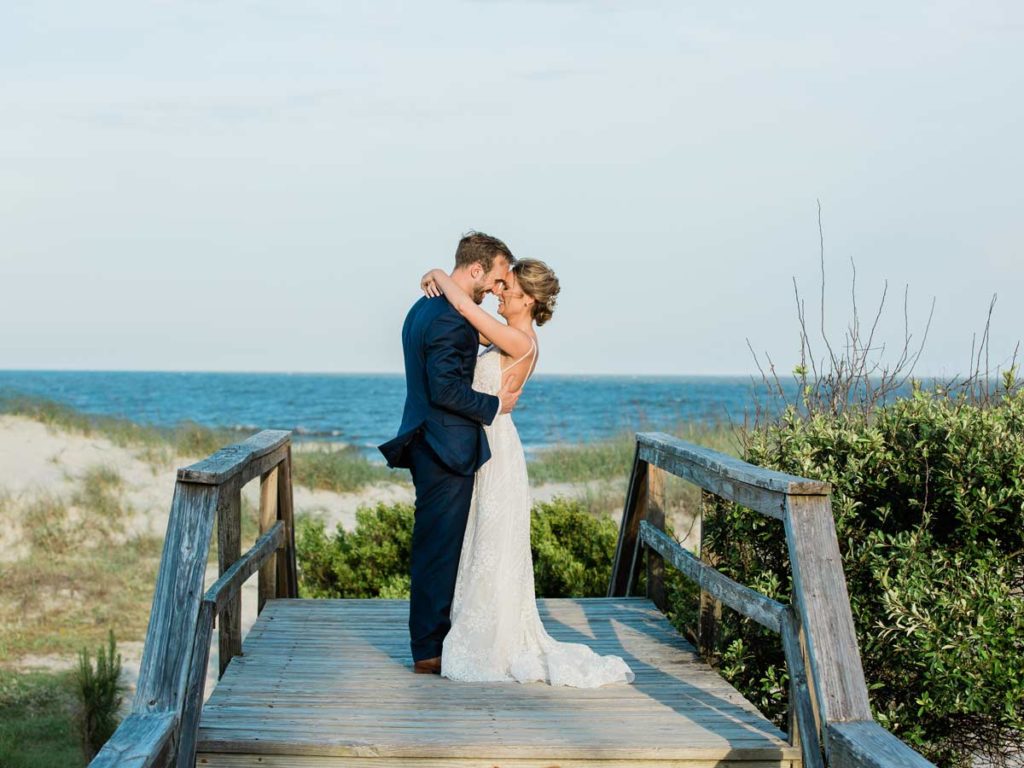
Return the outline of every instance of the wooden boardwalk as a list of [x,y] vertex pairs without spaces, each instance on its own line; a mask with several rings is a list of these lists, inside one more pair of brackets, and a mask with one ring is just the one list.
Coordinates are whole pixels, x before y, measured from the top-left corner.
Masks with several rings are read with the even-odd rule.
[[[549,632],[560,640],[585,642],[599,652],[623,655],[638,676],[634,683],[589,690],[511,683],[465,684],[410,672],[406,601],[300,599],[293,510],[290,432],[265,430],[178,472],[132,711],[90,763],[90,768],[192,768],[196,766],[268,766],[272,768],[524,768],[645,766],[649,768],[935,768],[872,719],[826,483],[776,472],[658,433],[637,434],[635,456],[606,599],[542,599],[540,612]],[[706,492],[756,511],[784,526],[794,585],[789,604],[768,598],[714,569],[712,552],[689,553],[664,531],[664,477],[668,473],[693,483]],[[725,606],[778,635],[789,674],[790,734],[783,734],[704,662],[666,621],[665,568],[673,567],[700,589],[700,620],[694,629],[706,656],[715,652],[717,617]],[[246,552],[241,551],[242,487],[260,479],[259,538]],[[257,621],[242,640],[241,589],[257,573]],[[216,621],[219,679],[208,700],[204,694]],[[220,577],[204,591],[204,573],[215,534]],[[624,598],[638,585],[640,568],[646,568],[647,598]]]
[[701,660],[649,600],[639,598],[540,600],[546,629],[559,640],[585,642],[599,652],[622,655],[637,674],[635,683],[584,690],[536,684],[466,684],[412,672],[408,644],[408,602],[395,600],[270,599],[243,644],[244,655],[233,658],[201,712],[196,753],[197,766],[430,766],[439,767],[614,766],[797,766],[801,755],[752,705]]

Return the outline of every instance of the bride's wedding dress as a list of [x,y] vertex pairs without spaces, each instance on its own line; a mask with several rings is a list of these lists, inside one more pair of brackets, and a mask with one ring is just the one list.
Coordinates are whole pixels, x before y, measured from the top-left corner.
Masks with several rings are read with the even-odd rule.
[[[459,681],[541,681],[556,685],[594,687],[617,682],[633,682],[634,674],[620,656],[601,656],[582,644],[555,641],[544,629],[536,605],[530,538],[531,499],[525,457],[517,431],[510,414],[499,414],[485,430],[492,456],[476,473],[472,500],[463,544],[451,612],[452,626],[443,643],[441,675]],[[498,393],[503,375],[500,352],[492,346],[478,357],[472,388],[491,394]],[[528,354],[508,367],[505,371],[535,354],[535,344]]]

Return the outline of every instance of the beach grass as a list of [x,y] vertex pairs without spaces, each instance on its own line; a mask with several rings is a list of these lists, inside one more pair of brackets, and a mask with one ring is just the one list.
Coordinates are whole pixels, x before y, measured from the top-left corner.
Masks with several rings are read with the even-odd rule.
[[[568,486],[566,495],[577,500],[594,515],[599,517],[609,515],[617,518],[623,511],[629,478],[635,454],[635,432],[624,432],[610,439],[579,445],[560,445],[538,452],[529,463],[530,484],[536,487],[551,483],[562,483]],[[699,487],[666,473],[664,478],[663,499],[666,520],[684,546],[692,548],[699,533],[702,498]],[[666,431],[686,441],[732,455],[740,454],[741,435],[736,426],[725,423],[697,423],[682,423]]]
[[[219,449],[250,436],[250,432],[208,427],[190,422],[167,428],[139,424],[124,418],[90,415],[55,401],[20,395],[0,395],[0,411],[33,419],[56,430],[106,438],[116,445],[134,449],[140,458],[153,464],[167,464],[178,458],[196,459],[210,455]],[[354,492],[379,482],[408,483],[408,474],[371,461],[357,447],[334,444],[295,443],[293,453],[294,482],[310,488],[340,492]],[[101,493],[104,487],[103,478],[98,476],[93,481],[93,493]]]
[[[532,485],[557,482],[580,483],[601,480],[628,479],[635,453],[635,432],[623,432],[613,438],[579,445],[557,445],[538,452],[529,463],[529,474]],[[695,422],[680,424],[669,430],[661,429],[686,441],[734,455],[739,455],[739,440],[733,425],[722,423],[705,423]]]
[[0,399],[0,412],[28,417],[54,429],[92,436],[104,436],[117,446],[148,449],[146,456],[154,461],[175,456],[206,456],[224,446],[242,439],[243,433],[237,430],[209,428],[192,422],[184,422],[174,427],[166,428],[140,424],[125,418],[87,414],[70,406],[47,399],[17,394],[1,394]]
[[382,464],[372,463],[356,446],[345,446],[338,448],[331,446],[320,446],[310,450],[293,451],[293,473],[294,483],[315,489],[322,489],[340,493],[356,491],[370,485],[387,482],[393,483],[408,482],[408,473],[391,469]]
[[72,673],[67,671],[58,672],[38,671],[17,672],[0,668],[0,764],[6,768],[76,768],[86,765],[74,724],[74,699]]
[[128,511],[122,500],[120,492],[124,485],[123,479],[115,469],[102,465],[97,465],[87,469],[79,482],[79,487],[71,498],[72,504],[84,511],[92,523],[93,528],[101,531],[108,536],[124,532],[124,519]]
[[119,637],[135,641],[144,637],[163,541],[155,536],[124,536],[127,507],[122,498],[123,480],[117,472],[99,464],[86,470],[68,498],[45,491],[15,499],[8,495],[1,500],[4,511],[20,521],[28,544],[26,556],[0,564],[0,581],[5,587],[0,593],[0,660],[31,654],[73,654],[82,643],[103,643],[109,627],[116,627]]
[[100,549],[77,546],[73,537],[61,546],[37,548],[34,543],[28,556],[17,561],[0,564],[0,580],[5,585],[0,597],[0,661],[25,655],[74,655],[82,644],[93,646],[106,642],[108,628],[116,628],[119,637],[128,640],[142,640],[145,634],[163,542],[157,537],[140,537],[118,546],[109,545]]

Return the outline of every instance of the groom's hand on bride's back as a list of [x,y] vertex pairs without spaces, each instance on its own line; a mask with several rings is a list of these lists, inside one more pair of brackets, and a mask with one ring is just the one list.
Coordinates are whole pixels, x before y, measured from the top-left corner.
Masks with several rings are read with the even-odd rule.
[[521,389],[514,391],[508,389],[509,384],[507,381],[499,391],[498,395],[501,405],[499,413],[504,414],[510,413],[515,407],[522,391]]

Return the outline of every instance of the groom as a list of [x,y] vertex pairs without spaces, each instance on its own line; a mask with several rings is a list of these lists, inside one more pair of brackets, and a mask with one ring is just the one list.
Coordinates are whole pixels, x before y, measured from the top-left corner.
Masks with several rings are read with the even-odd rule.
[[[440,673],[442,642],[451,625],[450,612],[476,471],[491,456],[482,424],[490,424],[499,413],[509,413],[520,396],[502,389],[496,397],[471,390],[480,336],[444,297],[422,298],[410,309],[402,329],[407,394],[399,436],[379,447],[389,466],[410,468],[416,493],[411,559],[410,634],[415,673]],[[451,277],[478,305],[498,282],[503,286],[515,258],[501,240],[473,231],[459,241]]]

